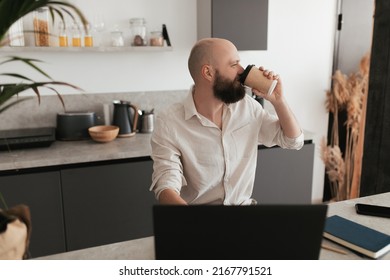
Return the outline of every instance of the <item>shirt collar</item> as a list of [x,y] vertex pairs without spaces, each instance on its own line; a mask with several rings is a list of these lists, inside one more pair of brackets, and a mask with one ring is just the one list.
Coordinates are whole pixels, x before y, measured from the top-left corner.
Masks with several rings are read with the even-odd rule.
[[[200,119],[201,118],[196,108],[194,103],[193,94],[194,86],[192,86],[187,96],[184,100],[183,102],[185,115],[185,120],[188,120],[194,116],[196,116]],[[229,111],[231,111],[232,107],[231,109],[232,104],[224,104],[224,107]]]
[[196,109],[193,98],[193,92],[194,86],[192,86],[187,96],[184,100],[183,102],[184,106],[185,120],[187,120],[195,116],[199,117],[199,115]]

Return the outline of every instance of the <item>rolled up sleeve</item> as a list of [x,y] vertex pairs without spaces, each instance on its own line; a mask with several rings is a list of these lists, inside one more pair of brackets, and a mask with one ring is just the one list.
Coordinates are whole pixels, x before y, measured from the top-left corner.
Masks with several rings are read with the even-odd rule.
[[272,146],[277,145],[282,148],[289,149],[294,149],[298,150],[302,148],[304,144],[304,135],[302,131],[298,137],[294,138],[289,138],[284,134],[279,122],[278,118],[274,115],[272,115],[262,109],[259,119],[261,125],[258,136],[259,142],[263,144],[268,147]]
[[298,150],[302,148],[304,144],[304,135],[302,131],[301,133],[298,137],[294,138],[290,138],[284,135],[280,138],[283,138],[279,141],[281,142],[280,146],[283,148],[290,149],[294,149]]
[[180,194],[181,187],[187,184],[184,176],[183,175],[183,167],[180,158],[180,152],[172,143],[174,137],[162,120],[156,117],[156,127],[153,133],[151,140],[153,167],[152,183],[149,190],[154,191],[157,200],[161,192],[166,189],[171,189]]

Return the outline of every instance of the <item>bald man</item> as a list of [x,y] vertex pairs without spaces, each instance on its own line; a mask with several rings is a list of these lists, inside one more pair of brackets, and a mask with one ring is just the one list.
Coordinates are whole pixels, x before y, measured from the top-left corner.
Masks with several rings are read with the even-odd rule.
[[272,146],[277,145],[283,148],[300,149],[303,145],[303,132],[284,98],[280,78],[271,71],[264,70],[263,74],[270,79],[278,79],[277,85],[272,95],[254,90],[255,94],[266,99],[274,106],[277,116],[269,114],[258,102],[245,93],[245,89],[238,79],[243,70],[237,49],[229,40],[208,37],[197,42],[192,49],[188,61],[188,68],[194,84],[185,100],[180,103],[174,104],[165,111],[158,114],[154,131],[151,138],[153,166],[154,170],[150,190],[154,191],[156,197],[161,204],[208,204],[245,205],[256,204],[255,200],[251,198],[255,176],[258,145]]

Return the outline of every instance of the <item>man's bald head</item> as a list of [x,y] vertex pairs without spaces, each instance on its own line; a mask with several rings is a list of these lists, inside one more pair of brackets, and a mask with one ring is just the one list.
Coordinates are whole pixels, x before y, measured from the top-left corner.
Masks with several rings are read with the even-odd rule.
[[189,71],[191,76],[195,82],[199,79],[203,65],[208,64],[213,66],[215,62],[218,57],[218,50],[227,45],[232,46],[234,45],[228,40],[217,38],[206,38],[198,41],[194,46],[191,51],[188,61],[188,65]]

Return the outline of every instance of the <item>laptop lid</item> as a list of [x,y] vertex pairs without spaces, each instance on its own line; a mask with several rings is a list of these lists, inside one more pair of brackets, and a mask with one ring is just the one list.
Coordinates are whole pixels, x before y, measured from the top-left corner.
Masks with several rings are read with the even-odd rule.
[[294,259],[318,259],[320,250],[327,209],[327,205],[266,205],[244,206],[220,206],[208,205],[178,206],[154,205],[153,212],[155,251],[156,259],[184,260],[249,259],[287,260]]

